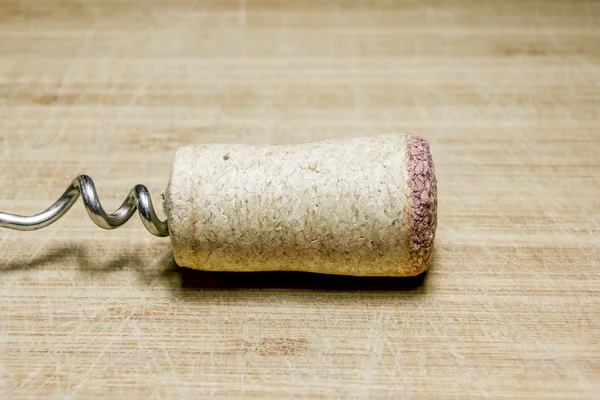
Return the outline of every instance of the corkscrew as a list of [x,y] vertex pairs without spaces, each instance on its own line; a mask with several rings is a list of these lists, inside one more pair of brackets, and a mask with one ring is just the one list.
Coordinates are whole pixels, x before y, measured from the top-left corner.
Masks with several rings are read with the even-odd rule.
[[45,211],[31,216],[25,216],[0,212],[0,227],[23,231],[37,230],[51,225],[63,216],[75,204],[80,194],[83,200],[84,205],[92,221],[101,228],[110,230],[120,227],[130,219],[137,209],[143,224],[148,231],[156,236],[163,237],[169,235],[167,221],[161,221],[156,215],[148,189],[143,185],[137,185],[131,190],[122,204],[115,212],[109,214],[105,212],[99,200],[96,188],[91,178],[86,175],[81,175],[75,178],[59,199]]
[[214,271],[258,271],[291,270],[322,273],[365,276],[414,276],[428,270],[437,222],[437,184],[428,143],[419,137],[401,134],[341,139],[293,145],[211,144],[181,147],[176,153],[168,186],[163,197],[167,220],[162,221],[157,217],[148,189],[142,185],[135,185],[117,210],[109,214],[101,206],[93,180],[85,175],[78,176],[54,204],[39,214],[25,216],[0,212],[0,227],[24,231],[44,228],[60,219],[74,204],[81,195],[86,210],[94,223],[103,229],[114,229],[126,223],[137,210],[146,229],[155,236],[170,236],[175,260],[179,266]]

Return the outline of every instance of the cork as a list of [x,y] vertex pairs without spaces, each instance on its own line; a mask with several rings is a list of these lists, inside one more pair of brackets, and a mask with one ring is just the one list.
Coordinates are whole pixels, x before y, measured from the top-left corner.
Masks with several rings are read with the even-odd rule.
[[289,270],[361,276],[414,276],[426,271],[429,267],[436,227],[437,189],[434,168],[428,144],[424,139],[412,135],[398,134],[323,141],[294,145],[210,144],[180,148],[176,153],[164,203],[175,260],[180,266],[209,271],[262,271]]

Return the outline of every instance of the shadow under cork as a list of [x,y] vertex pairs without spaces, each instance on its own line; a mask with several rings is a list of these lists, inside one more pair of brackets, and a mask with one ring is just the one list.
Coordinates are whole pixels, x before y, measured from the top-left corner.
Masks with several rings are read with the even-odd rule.
[[292,289],[315,290],[348,291],[369,291],[373,290],[398,291],[407,291],[419,288],[425,284],[427,272],[411,277],[363,277],[339,275],[331,275],[305,272],[287,271],[257,272],[219,272],[194,270],[176,266],[170,271],[180,277],[181,289],[188,290],[248,289]]
[[[415,276],[405,277],[358,276],[338,275],[293,271],[245,272],[221,272],[197,270],[178,266],[171,255],[171,264],[169,269],[165,270],[166,275],[177,276],[181,290],[186,291],[202,290],[239,289],[281,289],[327,291],[409,291],[422,292],[426,286],[428,275],[428,270]],[[434,247],[430,269],[436,265],[435,249]]]
[[324,291],[410,291],[424,287],[427,280],[427,272],[411,277],[364,277],[289,271],[257,272],[220,272],[196,270],[178,266],[175,262],[172,253],[161,247],[154,258],[144,255],[145,247],[133,248],[111,259],[101,262],[94,261],[87,246],[71,244],[53,248],[28,259],[0,262],[0,274],[18,271],[52,267],[56,263],[62,264],[68,263],[76,266],[79,271],[91,274],[108,274],[126,269],[137,271],[139,280],[147,284],[160,281],[176,292],[228,289],[293,289]]

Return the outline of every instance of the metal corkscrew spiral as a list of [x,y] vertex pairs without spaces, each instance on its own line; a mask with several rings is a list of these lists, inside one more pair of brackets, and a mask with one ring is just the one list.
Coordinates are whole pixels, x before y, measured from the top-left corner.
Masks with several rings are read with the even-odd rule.
[[136,185],[130,192],[120,207],[113,213],[107,214],[101,206],[94,183],[88,175],[81,175],[74,179],[62,196],[51,206],[41,213],[30,216],[24,216],[0,212],[0,227],[23,231],[28,231],[40,229],[52,224],[62,217],[73,205],[81,193],[85,207],[93,222],[98,226],[104,229],[115,229],[126,223],[137,209],[143,224],[148,231],[156,236],[163,237],[169,235],[169,229],[166,221],[161,221],[156,215],[148,189],[143,185]]

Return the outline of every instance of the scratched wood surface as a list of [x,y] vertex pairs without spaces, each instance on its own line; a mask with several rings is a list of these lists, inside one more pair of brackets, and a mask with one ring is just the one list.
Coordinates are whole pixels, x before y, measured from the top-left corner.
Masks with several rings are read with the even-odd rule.
[[600,381],[600,1],[265,1],[150,1],[0,0],[0,211],[37,213],[52,203],[76,175],[86,173],[94,179],[105,207],[114,210],[134,184],[145,183],[158,203],[167,181],[173,151],[183,144],[210,142],[300,143],[309,140],[407,131],[422,135],[431,142],[439,180],[439,224],[434,265],[423,282],[411,280],[366,280],[294,274],[225,275],[186,271],[172,264],[169,241],[148,235],[137,217],[115,232],[95,227],[79,202],[59,223],[37,232],[0,231],[0,398],[88,398],[303,397],[320,398],[483,397],[598,398]]

